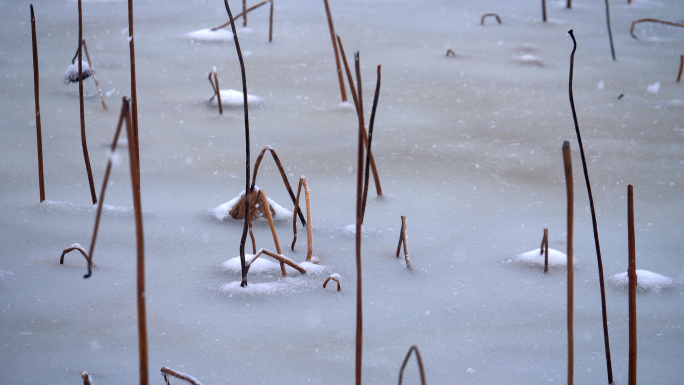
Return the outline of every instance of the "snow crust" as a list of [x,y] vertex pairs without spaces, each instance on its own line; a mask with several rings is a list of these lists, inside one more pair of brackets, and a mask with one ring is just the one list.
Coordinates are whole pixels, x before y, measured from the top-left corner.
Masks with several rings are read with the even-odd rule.
[[[221,104],[225,107],[239,107],[243,106],[244,102],[243,92],[232,89],[223,90],[220,90],[221,100]],[[258,105],[264,101],[261,97],[249,94],[248,93],[247,98],[249,105]],[[218,106],[218,101],[215,96],[209,103],[213,106]]]
[[[510,259],[505,262],[513,262],[528,265],[539,267],[544,267],[545,263],[545,258],[544,253],[540,254],[540,248],[517,255],[511,259]],[[550,267],[563,267],[567,266],[567,255],[564,253],[554,249],[549,248],[548,262]],[[572,263],[576,263],[576,259],[574,259]]]
[[[643,290],[650,290],[659,291],[662,289],[670,288],[674,287],[675,283],[673,279],[663,275],[646,270],[638,269],[636,270],[637,280],[637,288]],[[624,272],[613,275],[607,280],[614,285],[620,287],[628,287],[629,282],[628,273]]]
[[[230,217],[230,212],[244,194],[244,189],[240,194],[229,201],[222,204],[210,210],[210,212],[217,220],[222,221]],[[280,205],[271,199],[267,197],[268,204],[272,207],[275,212],[274,221],[283,220],[292,218],[293,213]],[[268,220],[265,218],[259,218],[256,220]],[[256,190],[259,190],[258,186],[254,186]]]

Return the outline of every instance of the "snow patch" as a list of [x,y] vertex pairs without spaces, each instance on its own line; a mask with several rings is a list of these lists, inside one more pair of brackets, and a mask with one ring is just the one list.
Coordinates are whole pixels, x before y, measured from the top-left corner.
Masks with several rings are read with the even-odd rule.
[[660,87],[660,83],[658,82],[648,85],[647,89],[649,93],[657,94],[659,91]]
[[[508,263],[513,262],[528,265],[539,267],[544,267],[545,263],[545,258],[544,253],[540,254],[540,248],[517,255],[506,261]],[[563,267],[567,266],[567,255],[557,250],[549,248],[548,262],[550,267]],[[576,260],[572,261],[576,263]]]
[[[244,104],[244,97],[242,92],[232,89],[226,90],[220,90],[221,104],[225,107],[242,107]],[[247,100],[250,105],[258,105],[264,102],[262,98],[254,95],[248,94],[247,96]],[[218,101],[216,97],[214,97],[208,102],[213,106],[218,106]]]
[[525,55],[517,56],[513,58],[513,61],[519,64],[540,67],[544,67],[545,65],[544,60],[540,57],[534,55],[526,54]]
[[[244,194],[244,189],[239,195],[227,202],[222,204],[217,207],[210,210],[210,214],[212,214],[217,220],[222,221],[227,218],[230,218],[230,212]],[[276,221],[279,219],[290,219],[292,216],[294,214],[287,209],[281,206],[277,203],[271,199],[267,197],[267,201],[275,213],[273,220]],[[259,192],[259,188],[255,186],[255,190]],[[260,219],[267,220],[266,218],[258,218]]]
[[225,29],[221,29],[214,31],[208,28],[186,33],[185,37],[192,41],[211,42],[228,42],[233,40],[233,33]]
[[[636,269],[637,281],[637,288],[644,290],[652,290],[659,291],[662,289],[670,288],[674,286],[674,280],[670,278],[657,273],[646,270]],[[614,275],[608,278],[608,281],[614,285],[620,287],[628,287],[629,279],[626,271]]]

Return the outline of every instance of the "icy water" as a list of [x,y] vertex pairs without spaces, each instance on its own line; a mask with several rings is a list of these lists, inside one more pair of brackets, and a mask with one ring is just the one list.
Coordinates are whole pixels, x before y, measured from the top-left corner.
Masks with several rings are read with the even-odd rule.
[[[606,278],[627,270],[627,184],[635,185],[637,267],[673,278],[673,288],[638,291],[638,379],[643,384],[681,384],[684,377],[684,203],[684,84],[675,81],[684,44],[684,30],[655,24],[637,25],[638,41],[628,35],[632,20],[649,17],[682,23],[682,1],[612,1],[611,15],[617,62],[611,61],[603,2],[597,1],[547,2],[548,22],[542,24],[539,2],[509,1],[331,1],[331,11],[349,60],[360,50],[366,118],[368,122],[378,63],[382,65],[382,84],[372,144],[384,195],[379,199],[371,182],[363,236],[363,382],[396,384],[402,361],[411,344],[419,347],[429,384],[543,384],[566,381],[566,270],[555,266],[547,275],[539,268],[508,262],[514,256],[539,247],[544,228],[549,228],[551,249],[566,251],[566,204],[561,145],[570,140],[575,182],[575,381],[579,384],[607,384],[598,275],[588,201],[568,97],[568,71],[572,42],[566,31],[574,28],[576,39],[574,94],[594,195]],[[291,269],[283,280],[277,269],[249,275],[249,290],[233,287],[240,277],[221,265],[238,254],[242,222],[217,220],[209,211],[237,196],[244,188],[244,132],[242,107],[225,108],[223,117],[206,102],[213,92],[205,77],[216,65],[222,89],[242,89],[234,43],[191,41],[184,34],[222,24],[227,18],[222,1],[135,1],[135,37],[146,263],[150,383],[163,384],[159,370],[163,365],[192,375],[205,384],[351,384],[354,380],[356,277],[354,242],[357,120],[352,107],[342,107],[323,1],[276,1],[272,44],[268,42],[268,7],[252,12],[238,34],[245,59],[249,93],[264,99],[250,109],[252,163],[264,145],[276,149],[293,185],[305,174],[310,188],[314,249],[320,267],[303,276]],[[49,202],[39,203],[29,1],[0,1],[0,110],[3,139],[0,144],[0,384],[75,384],[86,369],[96,384],[130,384],[138,381],[135,233],[126,142],[122,143],[108,188],[91,278],[83,280],[85,260],[74,252],[59,266],[60,251],[77,242],[88,248],[95,218],[80,146],[78,87],[61,82],[78,43],[77,4],[74,0],[36,1],[46,195]],[[84,35],[110,110],[104,112],[90,79],[85,84],[87,137],[96,188],[99,192],[122,98],[130,92],[126,1],[83,1]],[[627,383],[628,343],[626,288],[605,283],[615,383]],[[267,154],[256,181],[272,200],[293,210],[273,160]],[[306,260],[306,230],[300,226],[296,250],[291,252],[291,217],[275,222],[283,253],[298,263]],[[407,216],[412,271],[394,256],[403,215]],[[255,223],[256,246],[275,250],[266,221]],[[342,292],[321,285],[331,273],[340,273]],[[504,23],[480,25],[480,15],[497,11]],[[405,384],[420,382],[413,358],[404,377]],[[241,2],[231,1],[235,15]]]

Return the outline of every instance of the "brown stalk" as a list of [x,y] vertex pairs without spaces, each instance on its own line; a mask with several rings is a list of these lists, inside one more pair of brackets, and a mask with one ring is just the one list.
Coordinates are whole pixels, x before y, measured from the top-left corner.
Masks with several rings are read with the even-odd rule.
[[247,26],[247,21],[246,8],[246,0],[243,0],[242,3],[242,10],[244,15],[243,20],[243,28]]
[[609,39],[611,49],[612,61],[616,61],[615,51],[614,49],[610,19],[609,4],[608,0],[605,0],[606,13],[606,17],[607,27]]
[[567,0],[566,8],[569,9],[571,9],[571,2],[572,4],[571,0]]
[[545,22],[547,21],[546,8],[546,1],[544,0],[541,1],[542,7],[542,14],[543,22]]
[[[274,149],[270,146],[266,146],[262,150],[257,159],[255,163],[254,172],[251,185],[250,190],[254,190],[258,169],[266,151],[270,152],[278,168],[282,178],[284,184],[290,196],[293,203],[295,203],[295,196],[292,190],[285,172],[281,163]],[[303,214],[299,208],[297,208],[297,212],[303,225],[307,224],[304,219]]]
[[[304,187],[306,204],[307,218],[306,227],[307,225],[307,254],[306,261],[310,263],[311,259],[313,250],[313,245],[311,225],[311,218],[310,205],[309,188],[306,179],[303,175],[299,181],[295,204],[295,209],[298,210],[299,208],[299,200],[302,187]],[[292,251],[294,251],[294,247],[297,239],[296,218],[297,216],[293,215],[293,229],[294,237],[291,246]]]
[[338,292],[342,290],[341,289],[340,283],[338,279],[332,276],[329,276],[325,281],[323,285],[323,288],[327,288],[326,287],[329,281],[333,280],[334,281],[337,283],[337,290]]
[[82,40],[82,44],[84,52],[85,52],[87,61],[90,68],[90,71],[96,86],[102,106],[103,106],[104,110],[108,110],[108,108],[104,100],[100,85],[97,79],[95,72],[94,67],[90,58],[85,40]]
[[637,373],[637,319],[636,296],[637,279],[636,270],[636,263],[634,219],[633,194],[633,187],[630,183],[628,186],[628,251],[628,259],[629,301],[629,358],[628,385],[636,385]]
[[333,48],[335,54],[335,58],[338,78],[340,87],[342,102],[347,102],[347,98],[346,94],[340,62],[335,32],[328,2],[328,0],[324,0],[326,11],[327,18],[331,36]]
[[638,38],[634,33],[635,26],[639,23],[650,22],[679,27],[683,27],[684,29],[684,24],[672,22],[665,21],[657,19],[647,18],[642,19],[636,20],[632,22],[630,30],[630,34],[634,39],[638,39]]
[[214,82],[216,86],[215,89],[215,94],[216,94],[219,108],[219,112],[221,116],[223,113],[222,103],[220,94],[220,90],[217,75],[215,68],[214,68],[213,72]]
[[93,205],[97,203],[97,200],[89,158],[88,154],[86,137],[84,112],[83,89],[82,64],[82,51],[80,48],[80,44],[82,41],[82,15],[81,0],[78,0],[79,26],[79,39],[78,62],[79,97],[80,107],[80,117],[81,135],[82,147],[88,178],[92,201]]
[[[337,35],[338,44],[342,57],[355,106],[359,123],[360,134],[363,142],[363,146],[367,146],[368,139],[364,124],[363,115],[359,112],[362,110],[351,73],[340,37]],[[372,152],[370,153],[371,167],[373,172],[376,189],[376,194],[381,197],[382,191],[377,170]],[[363,154],[361,154],[362,158],[363,160]]]
[[573,286],[573,226],[574,202],[572,168],[569,141],[564,141],[562,150],[563,154],[567,201],[567,322],[568,344],[568,377],[567,384],[572,385],[574,374],[574,352],[573,329],[573,313],[574,309]]
[[416,358],[418,366],[422,385],[426,385],[424,369],[422,362],[421,356],[417,347],[414,345],[410,347],[410,348],[402,364],[399,376],[399,382],[398,380],[399,385],[403,384],[402,383],[404,370],[407,364],[412,352],[415,353]]
[[549,229],[545,228],[543,237],[540,248],[540,254],[544,254],[545,256],[544,271],[546,274],[548,271],[548,230]]
[[170,381],[168,377],[174,377],[180,379],[189,383],[193,385],[202,385],[198,380],[186,374],[178,372],[174,370],[167,367],[162,367],[161,370],[162,375],[167,385],[170,385]]
[[[373,135],[373,131],[375,118],[379,96],[381,81],[381,65],[378,65],[377,70],[377,77],[376,86],[369,127],[369,134],[366,152],[365,170],[364,177],[364,186],[362,202],[362,222],[365,217],[369,179],[369,164],[373,166],[372,157],[372,152],[371,147]],[[376,186],[379,186],[379,181],[376,180]]]
[[135,67],[135,57],[133,21],[133,0],[128,0],[129,44],[129,50],[131,78],[132,117],[134,140],[129,142],[129,147],[132,142],[135,152],[135,158],[138,169],[136,174],[138,179],[138,184],[140,184],[140,171],[139,142],[138,120],[137,99],[136,74]]
[[677,82],[680,82],[682,75],[682,74],[684,67],[684,55],[680,55],[680,65],[678,74],[677,78]]
[[86,385],[91,385],[91,379],[89,373],[86,371],[84,371],[80,373],[83,380],[83,384]]
[[[249,125],[248,104],[247,95],[246,76],[244,62],[240,47],[239,42],[234,23],[234,19],[227,0],[224,0],[224,5],[228,14],[241,70],[241,76],[243,92],[243,101],[245,128],[246,156],[246,166],[245,197],[244,201],[245,212],[248,213],[250,207],[249,202],[250,198],[247,192],[250,191],[250,152],[249,129]],[[249,225],[249,217],[245,216],[242,236],[240,246],[240,252],[242,275],[241,287],[247,286],[247,270],[245,264],[245,253],[244,251],[246,238]]]
[[90,257],[89,259],[88,255],[82,247],[72,245],[72,246],[66,249],[64,249],[60,257],[60,264],[63,264],[65,255],[70,252],[74,250],[78,251],[84,256],[86,260],[88,265],[90,266],[91,262]]
[[491,16],[495,17],[495,18],[498,23],[498,24],[502,24],[501,18],[500,18],[498,14],[494,13],[485,13],[487,14],[483,14],[481,18],[481,25],[484,25],[485,19],[486,17]]
[[274,4],[272,0],[270,2],[269,22],[269,43],[272,42],[273,21]]
[[[251,260],[246,266],[247,271],[248,271],[252,263],[263,254],[267,255],[277,260],[282,264],[284,263],[293,268],[302,274],[306,274],[306,270],[305,270],[288,259],[283,257],[283,256],[262,248],[257,252]],[[283,277],[286,277],[286,273],[285,269],[281,269]]]
[[572,29],[569,33],[573,41],[573,48],[570,59],[569,84],[569,98],[577,137],[579,146],[583,169],[589,200],[590,206],[597,259],[602,306],[602,311],[604,335],[604,343],[606,358],[608,381],[609,385],[613,383],[612,368],[609,339],[604,279],[602,262],[596,216],[586,162],[575,108],[572,88],[574,60],[574,56],[577,45]]
[[[33,66],[34,72],[34,88],[35,110],[36,124],[37,146],[38,159],[39,179],[39,184],[40,202],[46,201],[45,200],[44,175],[43,170],[42,136],[41,127],[41,122],[39,98],[39,73],[38,60],[37,43],[35,21],[33,6],[34,5],[30,4],[32,39]],[[680,76],[681,74],[681,68],[680,70]]]
[[[265,194],[261,188],[259,191],[259,195],[265,207],[266,214],[270,227],[273,237],[276,248],[277,254],[281,255],[282,253],[279,243],[276,231],[275,230],[274,223],[271,215],[271,211]],[[283,275],[285,277],[285,267],[282,261],[280,264]]]
[[402,226],[400,231],[400,235],[399,242],[396,254],[396,257],[399,258],[401,247],[403,243],[405,257],[405,261],[407,268],[411,269],[412,267],[408,251],[407,245],[407,241],[406,230],[407,232],[406,216],[401,216]]
[[[272,2],[272,0],[266,0],[249,8],[245,11],[238,14],[233,19],[237,19],[246,15],[246,13],[250,12],[270,2]],[[232,24],[232,21],[229,20],[229,21],[219,26],[210,29],[211,31],[215,31],[223,28],[228,26]]]
[[452,49],[448,49],[446,53],[447,58],[448,57],[450,56],[455,57],[456,55],[454,51]]

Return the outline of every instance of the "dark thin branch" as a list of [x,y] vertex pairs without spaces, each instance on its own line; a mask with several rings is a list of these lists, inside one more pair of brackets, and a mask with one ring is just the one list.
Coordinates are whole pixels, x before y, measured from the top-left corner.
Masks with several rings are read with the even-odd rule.
[[565,141],[562,148],[566,186],[567,208],[567,248],[566,252],[567,258],[567,325],[568,361],[567,384],[572,385],[574,377],[574,339],[573,328],[574,306],[574,287],[573,264],[573,236],[574,198],[572,168],[569,142]]
[[605,0],[606,14],[606,19],[607,27],[609,38],[611,50],[612,60],[616,62],[616,58],[614,48],[612,33],[610,21],[609,3],[608,0]]
[[415,353],[416,358],[418,366],[422,385],[426,385],[425,375],[421,356],[417,346],[414,345],[410,347],[404,360],[400,371],[398,384],[401,385],[403,380],[403,373],[406,366],[411,355],[411,353]]
[[45,191],[44,182],[43,163],[42,140],[41,122],[39,96],[39,72],[38,61],[37,42],[34,11],[33,6],[34,5],[30,4],[31,25],[32,37],[33,68],[34,70],[34,88],[35,110],[36,125],[37,147],[38,158],[39,180],[39,184],[40,202],[45,201]]
[[82,51],[80,47],[82,40],[82,15],[81,0],[78,0],[79,28],[79,32],[78,69],[79,92],[80,112],[81,139],[84,158],[89,184],[92,202],[93,205],[97,203],[97,198],[94,185],[91,167],[87,148],[87,144],[85,126],[83,91]]
[[369,129],[369,133],[367,149],[366,156],[364,182],[364,186],[362,204],[362,222],[365,217],[365,213],[367,198],[369,179],[370,169],[369,171],[371,152],[371,146],[372,142],[375,117],[377,109],[377,104],[379,99],[379,95],[381,82],[381,65],[378,65],[377,70],[377,79],[376,86],[370,120]]

